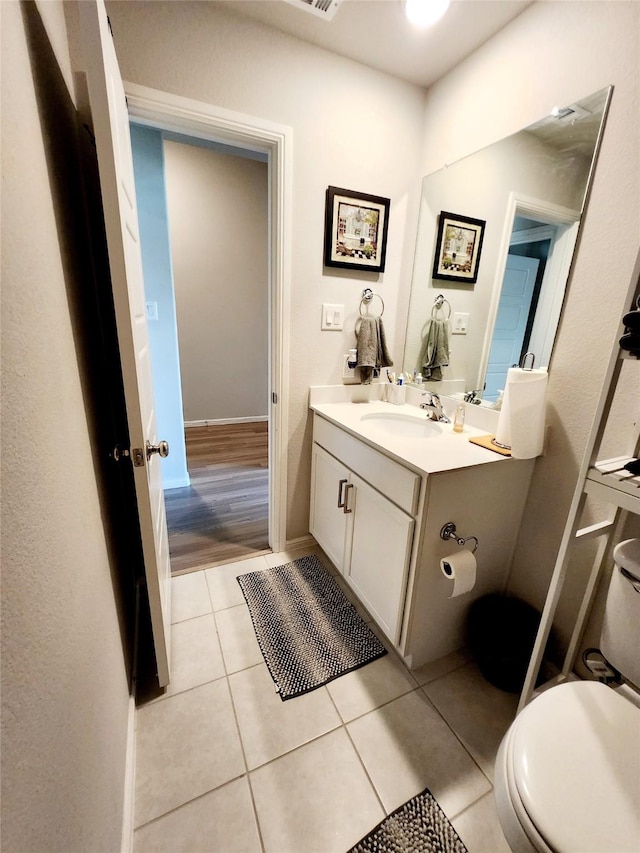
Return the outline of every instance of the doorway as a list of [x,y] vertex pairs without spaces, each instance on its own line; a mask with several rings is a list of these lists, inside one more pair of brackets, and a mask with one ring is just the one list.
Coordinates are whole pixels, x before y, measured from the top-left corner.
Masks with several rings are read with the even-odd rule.
[[163,468],[170,557],[173,575],[264,553],[269,551],[268,402],[268,163],[265,155],[132,124],[131,130],[149,335],[159,429],[172,448]]
[[[267,173],[267,199],[265,213],[269,223],[267,245],[267,288],[263,308],[263,325],[268,327],[264,358],[266,382],[263,395],[266,413],[263,420],[236,418],[237,423],[210,423],[207,418],[197,418],[186,427],[200,430],[191,445],[202,447],[202,433],[208,439],[222,426],[226,435],[216,436],[218,449],[244,446],[253,460],[258,451],[266,464],[258,463],[268,483],[268,519],[266,549],[281,550],[285,547],[286,431],[287,376],[285,367],[288,344],[289,266],[288,257],[289,238],[290,156],[290,129],[142,87],[125,84],[131,118],[136,124],[189,138],[198,143],[198,147],[216,145],[221,147],[226,155],[241,155],[263,163]],[[250,536],[235,537],[245,554],[230,553],[217,559],[206,558],[207,565],[256,553]],[[207,366],[214,379],[216,371],[233,374],[233,359],[226,358]],[[236,315],[221,318],[228,330],[243,320]],[[191,489],[195,481],[185,463],[186,482]],[[179,478],[170,484],[183,489],[186,483]],[[200,462],[212,454],[194,451],[193,456],[200,456]],[[147,304],[147,316],[152,317],[156,306]],[[241,436],[229,437],[231,427]],[[176,489],[169,489],[166,494],[169,499]],[[228,479],[237,483],[237,476]]]

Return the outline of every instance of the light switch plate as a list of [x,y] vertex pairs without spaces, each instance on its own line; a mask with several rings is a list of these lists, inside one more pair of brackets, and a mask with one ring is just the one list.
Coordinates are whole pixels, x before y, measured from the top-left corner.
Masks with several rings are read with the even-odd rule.
[[344,321],[344,305],[323,303],[322,308],[322,315],[321,330],[342,330]]
[[457,312],[453,314],[452,323],[452,328],[451,330],[452,334],[467,335],[470,314]]

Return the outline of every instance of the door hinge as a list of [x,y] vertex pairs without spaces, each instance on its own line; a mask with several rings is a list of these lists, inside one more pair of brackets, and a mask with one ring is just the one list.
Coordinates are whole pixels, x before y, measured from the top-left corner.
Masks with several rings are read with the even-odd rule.
[[272,392],[272,402],[274,405],[278,403],[278,397],[276,392]]
[[131,454],[132,452],[133,463],[135,467],[144,467],[145,463],[145,450],[142,448],[132,448]]

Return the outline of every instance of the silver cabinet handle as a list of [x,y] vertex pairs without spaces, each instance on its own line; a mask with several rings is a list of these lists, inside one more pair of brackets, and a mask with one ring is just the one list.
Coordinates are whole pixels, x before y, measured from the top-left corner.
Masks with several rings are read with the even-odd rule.
[[348,494],[349,490],[353,488],[353,484],[350,483],[346,485],[344,493],[344,507],[343,511],[345,514],[350,513],[354,510],[348,508]]
[[337,504],[338,508],[343,508],[345,505],[342,494],[343,486],[348,482],[346,478],[339,480],[338,489],[338,502]]
[[156,445],[152,445],[147,439],[146,448],[146,452],[147,460],[149,460],[153,454],[158,454],[162,458],[166,458],[169,454],[169,445],[167,441],[161,441]]

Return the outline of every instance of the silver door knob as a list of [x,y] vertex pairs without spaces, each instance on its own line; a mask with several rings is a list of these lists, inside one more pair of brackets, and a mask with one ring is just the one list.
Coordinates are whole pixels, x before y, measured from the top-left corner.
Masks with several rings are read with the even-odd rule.
[[165,458],[169,455],[169,445],[167,441],[161,441],[156,445],[152,445],[147,439],[146,448],[146,452],[147,460],[149,460],[153,454],[157,453],[160,457]]

